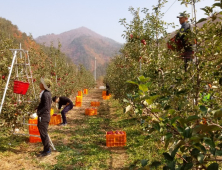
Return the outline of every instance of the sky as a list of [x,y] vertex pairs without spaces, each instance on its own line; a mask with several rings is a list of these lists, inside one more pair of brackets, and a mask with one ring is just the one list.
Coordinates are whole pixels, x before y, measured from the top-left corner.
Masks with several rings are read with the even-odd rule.
[[[95,32],[101,35],[112,39],[120,43],[124,43],[125,41],[121,35],[124,34],[125,27],[119,24],[119,20],[125,18],[129,24],[133,17],[131,13],[128,11],[129,7],[138,8],[148,8],[151,13],[153,4],[157,6],[158,0],[0,0],[0,17],[10,20],[12,24],[17,25],[20,31],[33,36],[33,38],[51,33],[58,34],[81,27],[86,27]],[[175,17],[181,12],[186,11],[191,14],[191,5],[187,8],[177,0],[168,0],[161,12],[165,13],[163,20],[170,23],[174,22],[175,24],[179,25],[178,18]],[[196,4],[197,16],[197,20],[206,16],[200,8],[207,6],[211,6],[216,1],[212,0],[202,0]],[[176,29],[168,28],[168,31],[173,31]]]

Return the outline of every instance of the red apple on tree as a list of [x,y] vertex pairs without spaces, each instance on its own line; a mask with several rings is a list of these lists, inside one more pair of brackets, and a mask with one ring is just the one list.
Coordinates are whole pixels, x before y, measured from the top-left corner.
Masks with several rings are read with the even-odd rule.
[[33,82],[37,81],[35,80],[37,79],[33,79]]
[[133,38],[133,34],[130,34],[130,38],[132,39]]
[[6,76],[2,75],[2,79],[5,79],[5,77]]
[[146,45],[146,41],[144,39],[140,41],[142,42],[140,43],[144,43],[142,44]]

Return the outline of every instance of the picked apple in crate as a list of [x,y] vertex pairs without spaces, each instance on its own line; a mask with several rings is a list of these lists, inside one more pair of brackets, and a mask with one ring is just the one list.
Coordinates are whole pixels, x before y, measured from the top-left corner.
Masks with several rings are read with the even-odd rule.
[[108,130],[107,135],[112,134],[114,134],[113,131],[109,131]]

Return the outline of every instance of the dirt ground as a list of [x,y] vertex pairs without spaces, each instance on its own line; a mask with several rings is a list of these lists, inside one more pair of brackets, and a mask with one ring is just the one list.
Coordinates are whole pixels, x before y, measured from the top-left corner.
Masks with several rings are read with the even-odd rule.
[[[10,141],[8,141],[8,144],[0,145],[5,147],[0,149],[0,170],[13,170],[11,169],[20,170],[33,170],[46,169],[43,167],[40,168],[39,164],[48,164],[53,165],[57,163],[56,157],[61,153],[54,150],[51,155],[44,158],[39,158],[36,156],[38,152],[42,150],[42,143],[29,143],[28,137],[19,137],[22,141],[15,150],[15,147],[10,147]],[[85,108],[89,107],[92,101],[108,102],[102,99],[102,91],[104,90],[98,89],[90,89],[88,95],[83,95],[83,103],[82,107],[74,107],[67,115],[67,119],[69,128],[77,129],[85,125],[80,122],[84,122],[85,117]],[[110,157],[107,161],[109,165],[109,169],[112,170],[122,169],[127,160],[127,154],[125,148],[109,148],[102,144],[100,145],[111,152]],[[61,129],[61,127],[57,126],[49,126],[49,134],[56,149],[56,137],[50,134],[54,131]],[[13,137],[10,137],[10,140],[17,140],[17,136],[13,135]],[[110,117],[115,111],[115,109],[110,109]],[[62,141],[64,145],[68,142],[65,137]],[[66,134],[66,129],[63,129],[63,133]],[[104,127],[104,133],[106,130]],[[79,123],[74,123],[78,121]]]

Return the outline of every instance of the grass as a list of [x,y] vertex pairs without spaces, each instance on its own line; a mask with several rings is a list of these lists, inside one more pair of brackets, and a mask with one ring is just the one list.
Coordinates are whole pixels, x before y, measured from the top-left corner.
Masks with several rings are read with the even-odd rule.
[[[19,153],[19,149],[23,149],[27,151],[23,158],[31,166],[35,167],[36,169],[57,170],[90,169],[97,169],[102,170],[128,167],[133,164],[137,167],[141,165],[139,160],[146,159],[151,161],[154,160],[160,160],[159,154],[163,151],[157,147],[157,144],[152,139],[148,139],[147,135],[143,130],[139,122],[139,118],[134,115],[132,116],[123,113],[123,109],[117,101],[111,99],[107,101],[103,101],[98,109],[98,116],[84,116],[82,112],[80,118],[70,120],[70,126],[50,128],[49,132],[52,140],[58,152],[52,154],[50,159],[41,160],[35,156],[36,154],[36,150],[41,150],[42,146],[42,143],[33,144],[31,153],[27,148],[30,148],[30,144],[27,137],[19,136],[10,136],[4,137],[0,135],[0,157],[7,157],[7,155]],[[111,130],[124,130],[127,134],[127,146],[120,148],[107,148],[105,135],[107,131]],[[72,116],[79,114],[77,110]],[[10,140],[11,145],[8,144]],[[23,166],[19,169],[25,168]],[[25,167],[26,170],[29,167]]]

